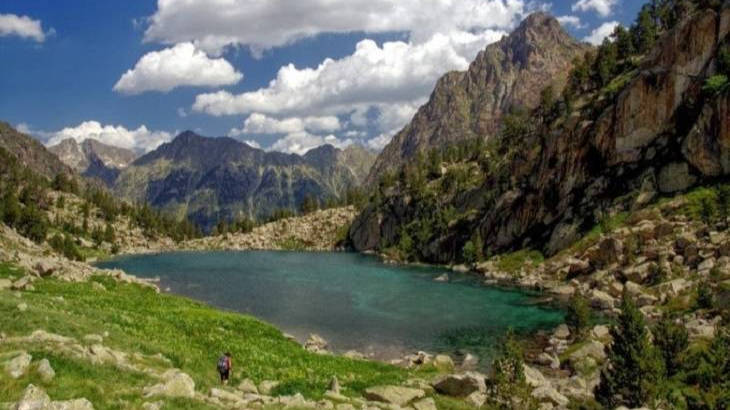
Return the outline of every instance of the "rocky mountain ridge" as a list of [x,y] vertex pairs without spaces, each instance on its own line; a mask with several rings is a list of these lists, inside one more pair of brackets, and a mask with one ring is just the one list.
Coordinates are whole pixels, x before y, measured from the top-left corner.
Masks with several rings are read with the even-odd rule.
[[501,116],[514,107],[533,109],[539,104],[542,90],[550,84],[557,95],[562,90],[574,59],[592,48],[588,45],[581,43],[570,36],[556,19],[544,13],[539,12],[531,15],[512,33],[480,52],[466,72],[450,72],[439,80],[427,104],[421,107],[410,123],[394,137],[379,156],[369,174],[367,182],[372,187],[385,172],[395,170],[410,158],[434,148],[473,138],[487,138],[497,133]]
[[108,186],[112,185],[121,171],[132,163],[138,156],[134,151],[102,143],[94,139],[86,139],[80,144],[74,139],[70,138],[62,141],[56,145],[48,147],[49,151],[57,155],[60,160],[80,174],[87,177],[100,179]]
[[[457,214],[438,234],[417,245],[423,260],[444,263],[462,258],[458,251],[476,235],[483,240],[485,253],[532,247],[553,254],[573,242],[614,208],[638,206],[657,195],[673,193],[727,176],[730,171],[728,164],[728,93],[713,94],[703,90],[706,80],[717,73],[719,49],[726,46],[730,22],[730,4],[715,8],[697,8],[658,39],[654,48],[644,56],[635,68],[617,77],[604,88],[582,94],[567,114],[553,117],[543,112],[533,112],[512,125],[520,132],[500,140],[496,151],[480,162],[483,174],[453,194],[442,193],[435,199],[427,195],[434,204],[415,198],[416,192],[402,182],[384,190],[377,203],[367,207],[353,225],[350,237],[358,250],[382,249],[383,244],[396,244],[400,239],[404,228],[411,225],[426,206]],[[439,177],[428,185],[441,186],[448,181]]]
[[49,178],[53,178],[57,175],[62,173],[71,174],[72,170],[44,147],[40,142],[33,138],[14,129],[10,124],[0,121],[0,147],[4,148],[10,153],[18,159],[19,163]]

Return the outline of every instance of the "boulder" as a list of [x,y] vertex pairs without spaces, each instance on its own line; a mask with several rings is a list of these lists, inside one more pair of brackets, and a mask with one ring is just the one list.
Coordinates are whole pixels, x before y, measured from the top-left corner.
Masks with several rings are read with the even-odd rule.
[[593,340],[588,342],[584,345],[571,354],[569,358],[572,363],[578,362],[587,357],[590,357],[598,361],[602,361],[605,360],[606,356],[604,345],[597,341]]
[[616,303],[615,299],[613,297],[606,293],[597,289],[593,289],[590,294],[590,298],[591,306],[598,309],[607,310],[611,310],[615,307]]
[[242,395],[236,394],[223,389],[215,388],[211,388],[210,393],[210,397],[218,399],[222,401],[233,402],[239,402],[243,400]]
[[571,333],[569,327],[565,324],[560,324],[555,330],[553,334],[553,336],[559,339],[567,339],[570,335]]
[[328,342],[320,336],[316,334],[310,334],[309,339],[305,342],[304,347],[307,350],[313,352],[325,352],[328,346]]
[[24,312],[28,310],[28,304],[23,302],[17,305],[17,309],[21,312]]
[[409,403],[417,399],[423,398],[425,394],[424,390],[398,386],[377,386],[366,389],[364,393],[364,397],[369,400],[393,404],[400,406],[404,406]]
[[622,261],[624,249],[623,242],[618,239],[611,237],[606,237],[598,245],[597,250],[593,256],[594,263],[600,266],[605,266]]
[[525,380],[527,384],[533,387],[539,387],[544,385],[548,385],[550,384],[544,376],[540,371],[529,366],[523,364],[523,371],[525,376]]
[[43,259],[36,263],[34,269],[38,276],[43,277],[47,277],[52,275],[56,270],[57,266],[49,260]]
[[340,390],[341,388],[338,380],[336,376],[333,376],[330,382],[328,387],[328,391],[338,394],[340,394]]
[[595,325],[591,331],[591,336],[596,339],[601,339],[605,338],[609,336],[609,330],[608,326],[604,325]]
[[17,379],[25,375],[30,365],[33,357],[26,352],[21,352],[12,359],[5,364],[5,369],[8,375],[12,378]]
[[433,360],[433,364],[439,371],[444,372],[454,371],[453,370],[455,366],[453,361],[450,356],[441,354],[435,356]]
[[560,360],[554,355],[544,352],[539,354],[536,360],[537,363],[544,366],[549,367],[554,370],[560,369]]
[[272,391],[280,385],[280,382],[276,381],[271,381],[265,380],[260,383],[258,387],[259,394],[266,395],[271,395]]
[[51,408],[51,402],[50,398],[44,390],[33,385],[34,384],[29,384],[23,392],[20,400],[16,404],[14,408],[16,410],[42,410]]
[[76,399],[65,401],[55,401],[51,403],[50,409],[55,410],[94,410],[93,404],[85,398]]
[[554,388],[548,385],[544,385],[533,390],[531,394],[532,396],[540,401],[549,401],[558,406],[567,406],[569,402],[568,398],[561,394]]
[[447,282],[449,281],[449,277],[448,274],[444,273],[445,274],[440,275],[435,278],[434,277],[434,281],[439,282]]
[[32,284],[33,279],[29,276],[25,276],[13,282],[13,283],[11,287],[12,290],[24,291],[25,290],[31,290],[33,289]]
[[442,377],[432,384],[435,390],[440,393],[448,396],[457,397],[465,397],[476,391],[483,393],[486,392],[486,384],[484,375],[474,372],[467,372],[462,374],[453,374]]
[[658,177],[658,188],[663,193],[671,193],[685,190],[693,185],[696,181],[696,177],[691,174],[687,162],[675,162],[665,165],[660,171]]
[[41,378],[41,380],[47,383],[51,381],[55,376],[55,372],[50,363],[46,358],[44,358],[38,362],[37,371]]
[[668,295],[673,297],[678,295],[686,289],[688,289],[692,284],[683,278],[678,278],[664,283],[659,286],[659,290],[668,294]]
[[560,285],[562,286],[557,286],[550,289],[549,290],[550,293],[559,296],[568,297],[572,296],[575,292],[575,288],[571,285]]
[[258,389],[252,380],[247,378],[240,382],[237,389],[244,393],[257,394],[258,394]]
[[195,395],[195,384],[192,378],[178,369],[173,369],[165,372],[162,376],[163,382],[152,386],[145,387],[144,394],[147,397],[158,395],[170,397],[180,397],[193,398]]
[[428,397],[414,402],[411,406],[416,410],[437,410],[437,407],[435,402],[433,398]]

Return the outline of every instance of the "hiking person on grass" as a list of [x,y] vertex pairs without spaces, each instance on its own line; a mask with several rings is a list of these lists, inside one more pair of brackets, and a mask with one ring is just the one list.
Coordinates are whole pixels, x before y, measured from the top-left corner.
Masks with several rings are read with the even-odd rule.
[[232,365],[231,354],[227,352],[222,356],[218,360],[217,368],[219,372],[222,384],[227,384],[230,377],[230,373],[232,369]]

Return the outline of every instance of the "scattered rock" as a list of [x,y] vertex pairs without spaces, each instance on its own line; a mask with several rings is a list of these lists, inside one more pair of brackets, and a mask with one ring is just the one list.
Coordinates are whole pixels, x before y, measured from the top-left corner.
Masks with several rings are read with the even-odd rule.
[[266,395],[271,395],[272,391],[281,384],[277,381],[270,381],[266,380],[261,382],[258,387],[259,394]]
[[525,376],[525,380],[527,384],[533,387],[538,387],[550,384],[546,379],[542,373],[538,370],[531,367],[523,364],[523,371]]
[[608,336],[609,334],[609,330],[608,326],[604,325],[595,325],[591,331],[591,333],[592,337],[598,339],[602,339]]
[[252,380],[247,378],[240,382],[237,389],[244,393],[254,394],[258,394],[259,393],[258,389]]
[[32,278],[29,276],[25,276],[17,280],[11,285],[11,289],[13,290],[22,291],[29,290],[33,290],[32,282]]
[[566,324],[561,324],[555,329],[554,334],[553,332],[554,337],[561,339],[566,339],[570,336],[571,332]]
[[25,375],[30,365],[33,357],[26,352],[21,352],[5,364],[5,370],[12,378],[17,379]]
[[23,302],[17,305],[17,309],[21,312],[24,312],[28,310],[28,304]]
[[430,398],[425,398],[417,401],[412,404],[413,408],[416,410],[437,410],[437,407],[435,402],[434,399],[429,397]]
[[8,279],[0,278],[0,291],[2,290],[6,290],[11,289],[12,285],[12,282]]
[[328,387],[328,391],[338,394],[340,394],[340,385],[338,380],[336,376],[333,376],[330,382]]
[[99,344],[103,342],[103,340],[104,340],[102,336],[97,334],[88,334],[83,337],[83,340],[90,343],[95,343]]
[[237,394],[222,389],[216,388],[211,388],[210,393],[210,397],[229,402],[238,402],[243,400],[243,397]]
[[328,346],[328,342],[320,336],[316,334],[310,334],[309,339],[304,343],[304,348],[309,351],[318,353],[325,352]]
[[47,383],[51,381],[55,376],[55,372],[50,363],[45,357],[44,359],[40,360],[37,366],[37,370],[42,380]]
[[560,362],[557,356],[544,352],[539,354],[536,360],[537,363],[555,370],[560,368]]
[[144,393],[146,397],[157,395],[160,395],[170,397],[184,397],[191,398],[195,396],[195,384],[192,378],[178,369],[173,369],[165,372],[162,376],[163,382],[152,386],[149,386],[144,389]]
[[441,372],[448,372],[453,370],[455,366],[453,361],[450,356],[441,354],[436,355],[433,361],[433,365]]
[[561,406],[567,406],[569,402],[568,398],[561,394],[554,388],[548,385],[543,385],[533,390],[531,395],[541,401],[549,400],[556,405]]
[[615,306],[615,299],[608,294],[604,292],[597,289],[592,289],[590,296],[590,300],[591,304],[594,308],[598,308],[604,310],[612,310]]
[[50,276],[54,273],[57,268],[54,264],[47,260],[42,259],[36,263],[35,268],[35,272],[41,277],[46,277]]
[[41,410],[50,408],[51,404],[50,398],[44,390],[33,385],[34,384],[29,384],[24,391],[20,399],[15,406],[15,409],[20,410]]
[[486,392],[485,376],[475,372],[467,372],[462,374],[453,374],[445,376],[439,379],[432,385],[435,390],[442,394],[454,397],[465,397],[476,391],[483,393]]
[[398,386],[377,386],[366,389],[363,396],[368,400],[376,401],[386,403],[394,404],[399,406],[403,406],[411,402],[416,399],[423,398],[425,394],[424,390]]
[[603,361],[606,357],[605,349],[603,344],[597,341],[592,341],[588,342],[570,355],[570,359],[572,363],[578,362],[587,357],[590,357],[598,361]]

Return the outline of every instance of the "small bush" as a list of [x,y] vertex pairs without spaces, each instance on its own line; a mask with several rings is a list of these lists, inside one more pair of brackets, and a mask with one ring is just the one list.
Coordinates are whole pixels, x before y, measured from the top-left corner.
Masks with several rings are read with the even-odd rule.
[[566,317],[566,323],[580,335],[587,329],[590,323],[591,315],[591,311],[587,299],[576,293],[570,300],[570,302],[567,308]]

